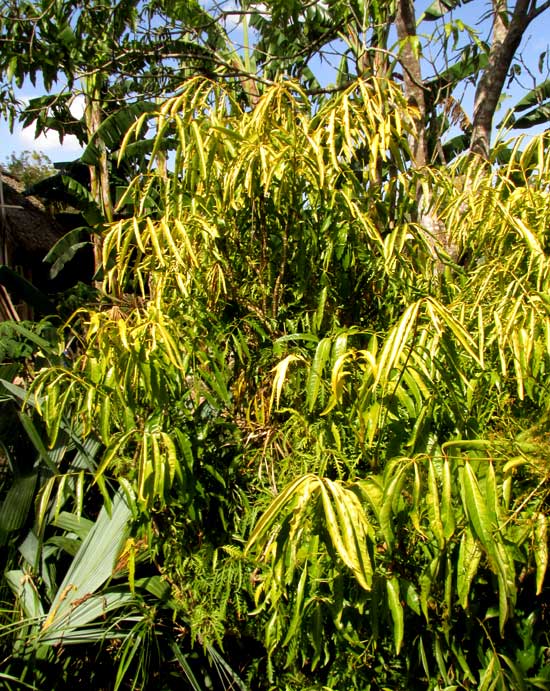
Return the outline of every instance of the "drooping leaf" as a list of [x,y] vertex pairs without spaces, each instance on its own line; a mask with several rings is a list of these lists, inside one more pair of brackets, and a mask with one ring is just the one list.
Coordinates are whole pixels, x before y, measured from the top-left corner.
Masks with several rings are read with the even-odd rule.
[[535,106],[540,105],[546,100],[550,98],[550,79],[543,82],[529,92],[517,102],[513,108],[513,112],[521,112]]
[[80,227],[72,230],[66,234],[53,246],[45,257],[44,262],[51,264],[50,273],[51,279],[55,278],[67,263],[77,254],[78,250],[91,244],[90,233],[90,229],[86,227]]
[[386,579],[388,603],[393,621],[393,636],[396,655],[399,655],[403,643],[404,633],[404,611],[401,602],[399,580],[395,577]]
[[55,314],[55,306],[42,291],[37,288],[30,282],[24,278],[11,268],[3,264],[0,268],[0,284],[6,288],[12,295],[38,310],[42,315],[50,315]]
[[306,389],[307,404],[310,412],[314,409],[319,393],[321,385],[323,371],[331,353],[332,345],[331,339],[325,338],[319,342],[312,362],[309,371]]
[[536,572],[536,594],[539,596],[542,590],[548,566],[548,517],[544,514],[540,512],[536,515],[535,540],[534,546],[535,550]]
[[433,21],[439,19],[445,15],[446,13],[464,5],[472,0],[435,0],[424,12],[420,19],[422,20]]
[[29,516],[29,512],[34,497],[37,480],[37,473],[33,473],[29,475],[16,477],[12,485],[5,496],[0,506],[0,546],[4,545],[10,533],[23,527]]
[[526,129],[537,126],[547,124],[550,120],[550,104],[544,103],[537,107],[517,119],[512,120],[511,123],[515,129]]
[[82,155],[80,161],[88,165],[97,165],[101,157],[101,151],[97,144],[97,140],[101,140],[109,149],[114,149],[119,147],[127,132],[140,116],[145,113],[152,114],[158,110],[158,105],[152,102],[141,100],[133,103],[127,104],[122,108],[105,118],[92,137]]

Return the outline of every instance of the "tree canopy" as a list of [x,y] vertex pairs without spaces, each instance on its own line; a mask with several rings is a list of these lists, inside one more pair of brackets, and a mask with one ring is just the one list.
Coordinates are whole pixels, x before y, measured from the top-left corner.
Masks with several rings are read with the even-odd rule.
[[[112,689],[368,690],[545,689],[550,685],[547,422],[550,411],[549,133],[492,142],[487,93],[502,95],[494,58],[507,75],[516,57],[514,40],[547,9],[545,4],[492,5],[489,11],[490,34],[483,38],[453,15],[459,4],[437,2],[418,16],[413,3],[297,2],[223,4],[208,10],[197,4],[59,4],[10,4],[11,22],[21,22],[12,36],[1,21],[5,78],[37,74],[56,40],[69,42],[67,62],[45,63],[46,82],[60,74],[87,95],[87,110],[80,126],[90,178],[79,183],[62,170],[66,187],[78,191],[96,243],[96,285],[56,296],[57,311],[34,323],[7,322],[1,367],[0,438],[5,474],[0,505],[0,542],[5,549],[1,616],[2,682],[6,687]],[[542,117],[548,93],[543,79],[515,108]],[[320,83],[317,60],[339,53],[333,84]],[[473,81],[478,103],[469,116],[458,94],[467,81]],[[78,251],[72,233],[50,252],[51,260]],[[55,101],[44,100],[24,117],[51,118]],[[241,47],[230,40],[231,19],[240,19]],[[427,48],[437,37],[437,49],[430,64]]]

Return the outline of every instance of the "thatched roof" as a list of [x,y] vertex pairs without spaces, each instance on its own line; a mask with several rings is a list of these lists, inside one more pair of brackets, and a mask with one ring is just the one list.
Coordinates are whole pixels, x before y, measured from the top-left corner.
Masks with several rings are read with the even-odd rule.
[[28,255],[45,255],[58,239],[63,235],[64,231],[47,212],[40,200],[32,196],[26,196],[24,192],[25,186],[19,181],[0,169],[0,182],[3,188],[3,202],[9,208],[0,209],[0,222],[4,228],[8,241],[14,249]]

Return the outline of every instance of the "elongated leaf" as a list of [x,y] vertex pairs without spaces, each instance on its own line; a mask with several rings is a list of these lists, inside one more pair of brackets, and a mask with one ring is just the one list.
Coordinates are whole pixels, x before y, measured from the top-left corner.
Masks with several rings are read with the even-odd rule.
[[434,534],[437,540],[439,549],[443,550],[445,545],[445,537],[441,518],[439,493],[436,478],[434,466],[432,459],[429,459],[428,466],[428,491],[426,496],[426,500],[428,508],[428,515],[430,522],[430,527]]
[[527,129],[532,127],[547,124],[550,120],[550,104],[541,104],[541,105],[512,122],[514,128],[519,129]]
[[545,577],[548,566],[548,519],[546,515],[539,512],[536,517],[535,536],[535,557],[537,570],[536,573],[536,594],[539,595],[542,591]]
[[416,326],[418,315],[422,301],[417,301],[407,307],[400,320],[391,331],[389,336],[380,354],[378,372],[376,378],[375,383],[383,386],[387,386],[391,371],[395,368],[399,368],[401,358],[409,345],[409,340]]
[[53,451],[49,451],[46,447],[42,438],[42,437],[34,424],[30,416],[23,412],[19,412],[18,415],[24,429],[33,445],[37,451],[40,457],[44,462],[52,474],[58,474],[58,467],[53,456]]
[[428,312],[432,318],[432,322],[437,329],[437,317],[441,318],[470,357],[481,366],[481,362],[479,358],[479,350],[473,338],[465,328],[461,322],[456,319],[444,305],[432,299],[427,299],[426,302]]
[[492,538],[491,532],[492,528],[486,503],[481,491],[476,477],[470,463],[466,461],[460,475],[463,495],[463,500],[464,508],[472,528],[475,535],[487,549],[490,545]]
[[545,100],[550,98],[550,79],[543,82],[529,92],[517,102],[513,109],[514,112],[521,112],[529,108],[540,104]]
[[270,408],[273,404],[275,400],[277,408],[279,407],[282,391],[290,363],[302,360],[302,358],[294,354],[290,354],[281,361],[274,369],[275,374],[271,399]]
[[57,241],[45,257],[43,261],[52,265],[50,269],[50,278],[55,278],[67,263],[77,254],[78,250],[91,244],[90,228],[86,227],[79,227],[72,230]]
[[77,204],[89,226],[100,228],[104,220],[102,213],[96,201],[87,188],[87,187],[68,175],[60,175],[60,181],[67,195]]
[[193,691],[204,691],[203,687],[198,682],[186,657],[182,652],[176,641],[172,640],[171,643],[171,648],[175,658],[184,673],[186,679]]
[[[367,548],[367,540],[368,520],[355,494],[344,489],[340,484],[324,479],[324,484],[332,496],[333,500],[334,512],[327,514],[327,506],[324,493],[322,493],[323,504],[325,509],[327,528],[336,549],[343,560],[351,569],[360,585],[367,590],[371,589],[373,572]],[[327,496],[331,510],[333,504]],[[337,534],[335,528],[339,528]]]
[[460,544],[457,568],[457,590],[458,600],[463,609],[468,609],[470,588],[479,566],[482,554],[481,550],[478,546],[474,537],[470,531],[465,531],[462,536]]
[[22,300],[39,311],[43,315],[55,314],[55,307],[44,293],[33,285],[32,283],[21,276],[16,271],[3,264],[0,268],[0,284],[4,286],[11,294]]
[[434,588],[434,585],[438,585],[441,559],[441,554],[439,554],[429,562],[430,563],[425,566],[419,578],[420,588],[420,603],[422,611],[427,622],[430,622],[430,613],[431,609],[430,604],[430,597],[431,593]]
[[401,603],[399,581],[397,578],[393,577],[386,580],[388,603],[393,621],[393,635],[396,654],[399,655],[402,646],[404,634],[404,611]]
[[464,5],[472,0],[435,0],[424,12],[420,20],[433,21],[439,19],[445,15],[446,13]]
[[316,403],[318,397],[321,384],[323,371],[331,353],[332,345],[332,341],[328,338],[324,338],[318,344],[314,358],[310,367],[309,374],[306,386],[306,402],[309,410],[312,411]]
[[112,149],[117,148],[130,128],[142,114],[155,112],[159,107],[154,103],[140,100],[134,103],[127,104],[122,108],[116,112],[108,116],[101,124],[88,144],[81,157],[81,162],[87,165],[97,165],[101,157],[101,150],[97,143],[98,140],[102,140],[107,148]]
[[23,324],[18,322],[10,322],[10,330],[12,330],[19,334],[31,342],[39,348],[48,351],[52,347],[51,343],[47,340],[43,338],[27,327]]
[[448,457],[445,457],[442,468],[442,484],[441,507],[441,516],[443,524],[444,538],[449,540],[454,533],[456,525],[454,509],[452,502],[452,484],[450,464]]
[[36,472],[28,475],[16,477],[12,485],[4,498],[0,507],[0,546],[4,545],[9,533],[21,529],[27,520],[34,496],[38,474]]
[[314,474],[309,474],[298,478],[286,487],[275,499],[270,505],[258,522],[249,538],[245,549],[245,553],[251,550],[254,545],[258,544],[262,546],[275,526],[279,524],[288,510],[287,505],[292,507],[297,495],[305,491],[309,499],[318,488],[318,479]]
[[406,472],[410,466],[410,463],[401,463],[397,470],[390,475],[391,479],[388,485],[384,489],[384,493],[383,500],[379,515],[380,527],[386,541],[387,549],[391,552],[395,547],[394,533],[392,525],[393,519],[394,503],[399,502],[402,487],[406,476]]
[[21,570],[12,570],[5,573],[5,577],[6,581],[16,596],[27,618],[31,619],[34,623],[38,623],[43,619],[44,613],[40,596],[36,587],[30,575]]
[[[40,642],[49,645],[79,643],[97,643],[105,640],[106,634],[104,627],[90,627],[89,624],[118,609],[126,608],[136,601],[130,591],[120,592],[110,592],[106,591],[98,595],[91,595],[80,598],[71,598],[72,608],[63,608],[62,613],[55,616],[55,622],[49,625],[49,614],[40,633]],[[113,632],[115,638],[117,632]]]
[[291,641],[293,637],[297,635],[302,621],[304,606],[304,600],[308,574],[307,561],[304,565],[297,587],[296,587],[292,605],[293,606],[292,613],[284,640],[281,645],[285,646]]
[[85,539],[90,531],[93,527],[94,523],[90,520],[75,514],[62,511],[54,518],[53,525],[67,532],[75,533],[81,540]]

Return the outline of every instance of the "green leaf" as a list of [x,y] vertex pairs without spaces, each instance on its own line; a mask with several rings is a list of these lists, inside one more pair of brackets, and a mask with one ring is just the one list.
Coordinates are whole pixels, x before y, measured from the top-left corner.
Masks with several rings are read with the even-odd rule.
[[441,516],[443,524],[443,532],[446,540],[450,540],[454,533],[456,525],[454,509],[452,501],[452,482],[449,458],[445,456],[442,466],[442,484],[441,507]]
[[383,500],[379,515],[380,527],[386,541],[386,545],[389,552],[393,552],[395,546],[394,533],[392,525],[393,521],[394,503],[400,499],[401,491],[405,478],[406,472],[410,466],[410,462],[403,463],[400,460],[398,469],[395,470],[397,464],[392,464],[387,470],[387,476],[391,478],[390,482],[384,489]]
[[490,545],[492,541],[492,528],[487,507],[481,491],[476,477],[469,461],[465,461],[464,465],[459,475],[460,478],[464,509],[468,518],[474,534],[487,549]]
[[306,403],[310,412],[314,409],[318,397],[321,384],[323,371],[331,353],[332,346],[332,342],[330,338],[323,338],[318,344],[315,355],[309,370],[309,374],[306,386]]
[[44,616],[43,608],[40,596],[37,588],[32,579],[31,575],[21,570],[10,570],[5,573],[5,578],[7,583],[18,599],[19,604],[22,608],[26,617],[36,624],[40,622]]
[[399,581],[395,576],[386,580],[387,593],[388,597],[388,603],[393,621],[393,635],[396,654],[399,655],[402,646],[404,634],[404,611],[401,603]]
[[457,578],[457,592],[458,600],[463,609],[468,609],[470,589],[480,563],[482,553],[474,537],[470,531],[466,531],[462,534],[459,550],[456,578]]
[[443,525],[441,519],[439,493],[435,474],[434,461],[430,458],[428,462],[428,489],[426,497],[426,501],[428,509],[428,515],[430,523],[430,527],[436,537],[439,549],[443,550],[445,546],[445,537],[443,529]]
[[516,120],[512,120],[511,124],[517,129],[526,129],[537,126],[547,124],[550,120],[550,104],[542,104]]
[[91,244],[90,231],[89,227],[79,227],[72,230],[57,241],[45,257],[43,261],[52,265],[50,269],[50,278],[55,278],[67,263],[77,254],[78,250]]
[[84,540],[94,525],[94,522],[79,515],[63,511],[61,510],[52,522],[53,525],[67,532],[76,534],[80,540]]
[[298,478],[293,482],[288,485],[283,490],[271,503],[258,522],[248,540],[245,550],[245,554],[249,552],[256,543],[261,548],[263,544],[270,536],[271,531],[283,521],[284,513],[289,511],[288,507],[292,508],[297,496],[303,496],[302,501],[309,501],[314,494],[318,489],[319,482],[317,477],[311,473]]
[[204,691],[203,687],[198,682],[187,659],[187,655],[183,654],[175,639],[170,642],[171,648],[176,660],[183,672],[187,681],[191,687],[193,691]]
[[[356,495],[339,484],[325,478],[323,482],[333,497],[335,510],[345,552],[339,554],[352,570],[356,579],[364,589],[371,590],[373,571],[367,545],[369,525],[367,517]],[[329,532],[332,537],[331,526],[333,514],[326,516]],[[323,503],[326,496],[322,493]]]
[[536,516],[535,537],[534,546],[535,550],[536,572],[536,594],[539,595],[541,594],[548,565],[548,518],[544,513],[540,512]]
[[422,611],[427,622],[429,622],[430,618],[429,614],[431,609],[430,602],[430,595],[432,591],[434,583],[437,584],[439,572],[441,556],[439,554],[429,562],[430,563],[425,566],[419,578],[420,588],[420,603]]
[[16,477],[12,485],[5,496],[0,506],[0,546],[5,544],[9,533],[18,530],[23,527],[27,520],[34,496],[38,474],[36,472],[32,474]]
[[416,327],[418,314],[423,301],[418,301],[408,306],[398,322],[392,329],[381,351],[379,361],[375,384],[384,387],[388,386],[391,372],[395,368],[399,368],[400,361],[406,348],[409,344],[409,340]]
[[60,586],[42,625],[40,636],[41,641],[50,644],[54,644],[66,639],[68,630],[77,631],[111,609],[128,604],[132,598],[126,593],[96,595],[97,591],[112,575],[118,557],[129,534],[130,527],[131,511],[123,494],[119,492],[113,500],[110,514],[103,506],[93,527],[87,535],[72,562]]
[[48,468],[53,474],[57,474],[59,471],[53,457],[53,453],[47,449],[41,436],[38,430],[34,424],[31,417],[20,410],[18,416],[24,429],[37,452]]
[[97,129],[92,138],[89,142],[80,159],[81,162],[87,165],[98,165],[101,158],[101,148],[97,142],[103,142],[106,147],[110,149],[114,149],[119,147],[130,128],[138,119],[142,115],[147,113],[152,114],[158,110],[158,105],[152,102],[140,100],[133,103],[127,104],[122,108],[108,116]]
[[8,266],[2,265],[0,268],[0,284],[4,286],[11,294],[22,300],[39,311],[42,315],[47,315],[56,314],[55,305],[51,303],[46,294],[37,288],[30,282],[21,276],[15,271]]
[[527,93],[524,97],[519,100],[513,108],[513,112],[521,112],[535,106],[542,104],[545,100],[550,99],[550,80],[549,78]]
[[472,0],[435,0],[424,12],[419,21],[425,20],[430,21],[438,20],[448,12],[469,3]]

